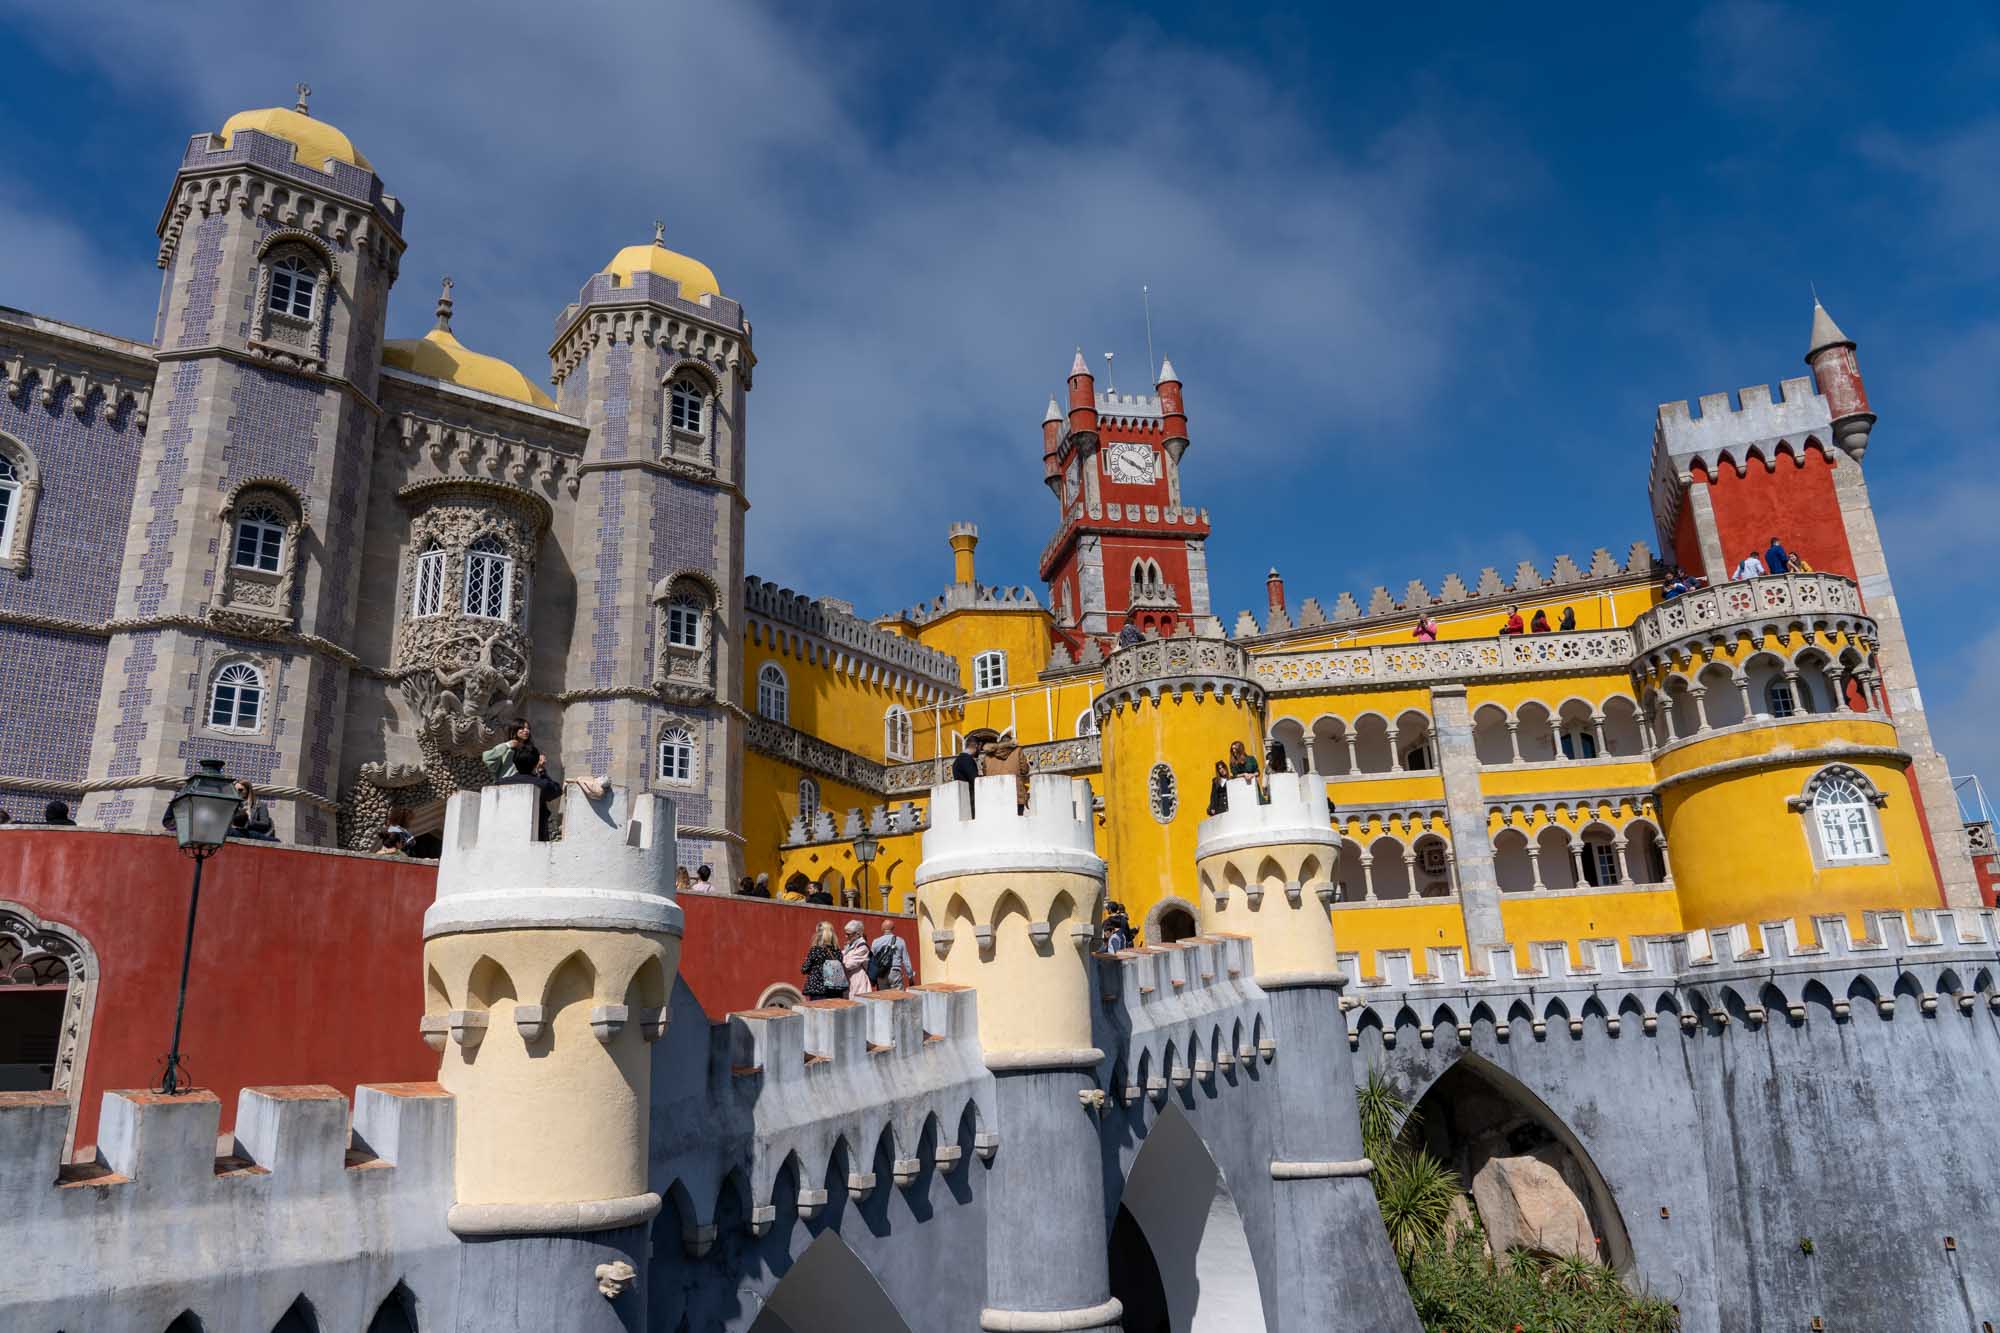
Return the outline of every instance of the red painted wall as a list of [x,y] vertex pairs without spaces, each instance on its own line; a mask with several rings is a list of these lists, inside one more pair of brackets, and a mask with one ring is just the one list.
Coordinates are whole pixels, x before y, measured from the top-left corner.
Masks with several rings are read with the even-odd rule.
[[[1673,560],[1684,571],[1690,574],[1705,574],[1692,502],[1684,496],[1675,528]],[[1697,468],[1691,486],[1707,485],[1704,473]]]
[[[417,1035],[422,1009],[422,915],[436,896],[433,864],[250,843],[232,843],[205,864],[182,1045],[190,1077],[223,1099],[223,1130],[231,1129],[238,1091],[247,1086],[326,1083],[351,1095],[356,1083],[434,1080],[439,1062]],[[192,869],[168,835],[0,827],[0,897],[81,935],[96,952],[101,977],[85,1063],[76,1144],[92,1144],[103,1092],[156,1084],[170,1040]],[[692,893],[680,897],[686,923],[681,975],[712,1021],[755,1005],[773,982],[801,986],[800,965],[817,921],[862,918],[872,938],[881,913]],[[915,962],[919,955],[913,919],[892,917]]]
[[1748,460],[1740,477],[1732,464],[1720,464],[1709,491],[1726,562],[1731,569],[1752,549],[1762,552],[1775,532],[1789,550],[1802,552],[1815,570],[1856,577],[1833,483],[1832,467],[1817,444],[1807,446],[1802,460],[1784,451],[1769,463],[1754,457]]

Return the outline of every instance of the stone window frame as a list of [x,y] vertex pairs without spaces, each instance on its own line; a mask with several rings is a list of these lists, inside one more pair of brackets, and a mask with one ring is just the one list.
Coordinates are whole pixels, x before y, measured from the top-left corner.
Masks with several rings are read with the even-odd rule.
[[[784,669],[775,661],[767,660],[758,667],[756,710],[758,716],[789,726],[789,681]],[[775,701],[775,707],[767,707],[767,687],[769,691],[768,698]]]
[[[301,543],[308,526],[303,498],[286,480],[270,477],[252,477],[231,487],[215,517],[221,529],[215,585],[217,590],[211,609],[233,616],[250,616],[261,622],[293,623],[293,594],[297,581]],[[277,571],[236,564],[235,550],[241,517],[252,507],[271,510],[285,522]]]
[[[701,778],[701,742],[700,731],[691,721],[676,718],[665,722],[659,731],[656,749],[655,781],[661,785],[690,789],[700,784]],[[670,742],[677,742],[686,746],[686,776],[677,776],[669,773],[667,748]]]
[[0,434],[0,457],[4,457],[12,467],[14,477],[10,485],[10,499],[4,521],[0,526],[0,570],[24,572],[28,569],[34,519],[41,487],[41,474],[37,457],[25,444],[6,434]]
[[[252,738],[268,737],[272,732],[277,675],[275,664],[258,655],[236,651],[226,651],[217,655],[203,674],[197,729],[210,735],[239,741]],[[249,669],[255,675],[255,686],[259,692],[256,717],[253,725],[248,727],[218,725],[213,720],[216,694],[223,672],[239,666]],[[240,694],[239,702],[232,711],[232,716],[241,715]]]
[[1147,807],[1152,817],[1161,824],[1171,824],[1179,812],[1178,779],[1171,765],[1162,760],[1149,768],[1146,783]]
[[[258,244],[256,290],[252,305],[249,343],[253,353],[292,362],[306,369],[319,369],[324,366],[333,302],[331,298],[338,284],[339,264],[335,251],[325,240],[302,229],[286,227],[268,232]],[[297,260],[318,269],[310,315],[304,318],[271,310],[271,295],[276,266],[285,259]]]
[[[517,559],[511,543],[501,534],[487,533],[471,539],[460,554],[460,575],[458,587],[458,614],[465,619],[510,624],[515,623]],[[499,591],[499,606],[497,614],[483,608],[491,605],[491,594],[496,577]],[[474,593],[474,567],[481,569],[479,593]],[[480,610],[473,607],[474,596],[480,597]]]
[[974,693],[986,693],[1004,689],[1008,687],[1007,654],[1004,649],[986,649],[977,653],[972,657],[970,666]]
[[99,989],[99,962],[90,941],[69,925],[39,917],[25,905],[0,898],[0,935],[17,941],[26,957],[35,952],[59,958],[67,968],[68,980],[56,1055],[52,1090],[66,1095],[70,1107],[64,1145],[65,1161],[73,1148],[76,1122],[85,1081],[84,1076]]
[[899,704],[891,703],[884,711],[884,751],[886,760],[894,762],[905,762],[910,759],[913,749],[913,724],[910,712]]
[[[655,689],[674,691],[686,701],[713,694],[715,647],[719,625],[720,590],[711,575],[699,569],[687,568],[669,574],[654,585]],[[673,642],[668,632],[677,608],[684,610],[691,605],[696,608],[695,645]]]
[[[721,391],[721,384],[713,369],[697,358],[681,355],[667,367],[660,381],[661,456],[704,466],[712,465]],[[698,425],[692,430],[674,424],[674,397],[676,389],[684,386],[695,388],[697,399]]]
[[1094,705],[1083,709],[1077,716],[1073,725],[1073,733],[1076,737],[1081,738],[1100,735],[1100,731],[1095,714]]
[[[1890,860],[1878,812],[1888,804],[1889,797],[1865,774],[1849,765],[1832,762],[1821,767],[1809,777],[1799,794],[1786,798],[1787,808],[1799,816],[1815,869],[1829,869],[1888,864]],[[1836,782],[1852,786],[1862,799],[1861,809],[1873,853],[1859,856],[1834,856],[1827,848],[1819,815],[1819,800],[1823,793]]]
[[811,837],[815,823],[822,809],[822,793],[819,783],[809,776],[802,776],[797,783],[798,818]]
[[414,552],[411,562],[410,589],[405,618],[412,620],[433,618],[447,613],[446,589],[450,564],[449,551],[434,537],[430,537],[423,548]]

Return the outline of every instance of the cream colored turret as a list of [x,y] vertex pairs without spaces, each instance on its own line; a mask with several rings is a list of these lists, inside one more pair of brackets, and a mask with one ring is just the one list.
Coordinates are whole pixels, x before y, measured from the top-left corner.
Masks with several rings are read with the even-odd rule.
[[978,1028],[989,1068],[1091,1067],[1102,1058],[1092,1042],[1089,958],[1107,870],[1094,848],[1092,794],[1087,782],[1060,776],[1033,776],[1026,812],[1017,812],[1015,779],[1003,776],[979,779],[976,794],[964,784],[948,782],[931,790],[931,826],[923,835],[923,860],[916,873],[918,922],[926,980],[977,988]]
[[648,1186],[650,1043],[663,1034],[681,949],[682,913],[673,896],[675,832],[671,802],[615,789],[596,801],[567,788],[561,840],[536,839],[537,788],[507,784],[454,796],[448,806],[436,901],[425,917],[426,1038],[443,1056],[439,1082],[456,1097],[455,1198],[449,1224],[460,1234],[582,1232],[638,1224],[656,1214],[662,1200]]
[[1329,912],[1341,836],[1333,830],[1324,779],[1311,773],[1277,773],[1269,776],[1269,803],[1261,803],[1253,779],[1234,779],[1228,785],[1229,809],[1202,821],[1197,832],[1196,860],[1201,890],[1201,922],[1203,933],[1236,933],[1251,938],[1256,981],[1265,988],[1333,984],[1339,970]]

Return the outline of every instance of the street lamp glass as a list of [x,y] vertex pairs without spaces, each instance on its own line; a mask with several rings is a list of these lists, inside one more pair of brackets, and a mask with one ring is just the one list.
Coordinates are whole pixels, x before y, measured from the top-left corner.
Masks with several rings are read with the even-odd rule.
[[211,851],[224,843],[239,802],[232,779],[223,773],[221,760],[205,759],[200,761],[198,770],[189,774],[183,786],[170,804],[178,843],[183,850]]
[[858,862],[865,865],[873,861],[879,852],[879,842],[871,836],[863,835],[855,840],[851,848]]

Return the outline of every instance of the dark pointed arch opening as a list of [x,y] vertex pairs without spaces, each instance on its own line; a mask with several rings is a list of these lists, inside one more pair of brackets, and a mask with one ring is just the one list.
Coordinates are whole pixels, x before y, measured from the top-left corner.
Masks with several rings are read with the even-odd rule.
[[764,1302],[763,1309],[747,1333],[791,1333],[813,1329],[813,1333],[910,1333],[910,1327],[872,1274],[834,1230],[824,1230],[800,1253]]

